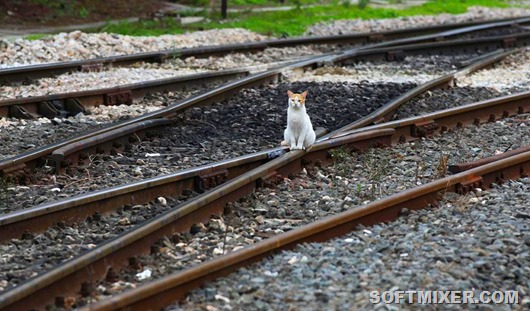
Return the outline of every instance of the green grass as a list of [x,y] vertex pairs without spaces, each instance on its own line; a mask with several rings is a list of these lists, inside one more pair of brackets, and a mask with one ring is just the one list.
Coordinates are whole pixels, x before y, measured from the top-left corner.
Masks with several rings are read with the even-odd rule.
[[39,40],[49,35],[45,34],[30,34],[32,35],[28,35],[24,37],[24,39],[29,40]]
[[160,21],[143,21],[131,23],[129,22],[122,22],[115,24],[109,24],[98,31],[104,32],[122,34],[130,35],[135,36],[157,36],[165,34],[179,34],[184,32],[186,30],[174,20],[170,18],[167,18]]
[[[319,22],[343,19],[356,19],[391,18],[404,16],[421,15],[434,15],[442,13],[460,14],[465,13],[470,6],[503,7],[509,6],[505,1],[497,0],[434,0],[422,5],[404,9],[374,8],[369,6],[363,9],[355,5],[342,4],[337,0],[334,4],[287,11],[252,13],[246,12],[229,15],[228,21],[220,21],[218,11],[213,14],[199,13],[208,17],[211,21],[206,23],[192,24],[184,28],[173,21],[130,23],[107,26],[103,31],[132,35],[155,35],[167,33],[181,33],[187,30],[195,30],[219,28],[245,28],[263,34],[277,36],[301,36],[309,26]],[[233,0],[238,1],[267,1],[265,0]]]
[[[329,4],[330,0],[285,0],[283,5],[279,0],[228,0],[227,4],[229,8],[235,6],[270,6],[287,5],[306,4],[310,4],[322,2],[327,1]],[[189,0],[185,1],[176,1],[186,5],[197,7],[204,7],[209,6],[211,0]],[[217,5],[221,2],[216,2]]]

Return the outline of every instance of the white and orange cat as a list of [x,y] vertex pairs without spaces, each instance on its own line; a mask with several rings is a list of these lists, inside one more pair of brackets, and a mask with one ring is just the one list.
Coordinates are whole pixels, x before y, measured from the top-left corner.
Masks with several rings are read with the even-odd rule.
[[289,90],[287,93],[289,98],[288,101],[289,104],[287,112],[287,127],[284,133],[284,140],[281,144],[284,146],[289,146],[291,150],[304,150],[314,144],[316,137],[310,118],[306,111],[305,102],[308,92],[306,91],[300,94],[295,94]]

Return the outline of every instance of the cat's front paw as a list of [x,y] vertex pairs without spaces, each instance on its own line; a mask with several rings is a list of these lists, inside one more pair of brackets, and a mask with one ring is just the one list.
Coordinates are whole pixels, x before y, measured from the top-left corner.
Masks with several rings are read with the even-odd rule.
[[291,145],[290,148],[290,150],[299,150],[302,148],[299,148],[299,147],[295,145]]

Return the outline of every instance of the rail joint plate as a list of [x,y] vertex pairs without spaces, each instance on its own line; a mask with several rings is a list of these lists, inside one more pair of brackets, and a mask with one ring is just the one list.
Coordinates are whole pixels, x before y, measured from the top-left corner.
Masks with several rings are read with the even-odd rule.
[[406,55],[402,50],[396,50],[394,51],[388,51],[386,54],[386,60],[389,61],[402,61],[405,59]]
[[516,45],[517,39],[513,37],[509,38],[504,39],[502,44],[503,46],[503,48],[514,48]]
[[128,91],[124,91],[106,94],[105,97],[105,104],[108,105],[128,105],[132,104],[132,93],[129,89]]
[[435,130],[439,128],[438,124],[432,120],[426,120],[428,121],[419,122],[414,124],[411,129],[411,136],[414,137],[426,137],[431,136],[434,132]]
[[459,183],[455,185],[455,192],[459,194],[465,194],[478,188],[482,188],[483,186],[483,178],[480,176],[476,176],[470,179]]
[[95,62],[95,63],[84,64],[80,66],[79,71],[84,72],[93,72],[102,71],[104,66],[103,67],[103,63],[99,62]]
[[207,174],[197,176],[196,181],[196,188],[197,192],[201,193],[224,183],[224,182],[228,181],[228,169],[217,171]]

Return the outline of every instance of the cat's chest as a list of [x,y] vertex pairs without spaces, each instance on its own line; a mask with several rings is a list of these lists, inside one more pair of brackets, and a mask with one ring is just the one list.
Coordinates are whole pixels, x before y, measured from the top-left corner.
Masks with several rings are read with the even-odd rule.
[[289,116],[288,120],[288,124],[291,128],[296,129],[302,128],[304,126],[305,122],[305,116],[302,114],[293,114]]

